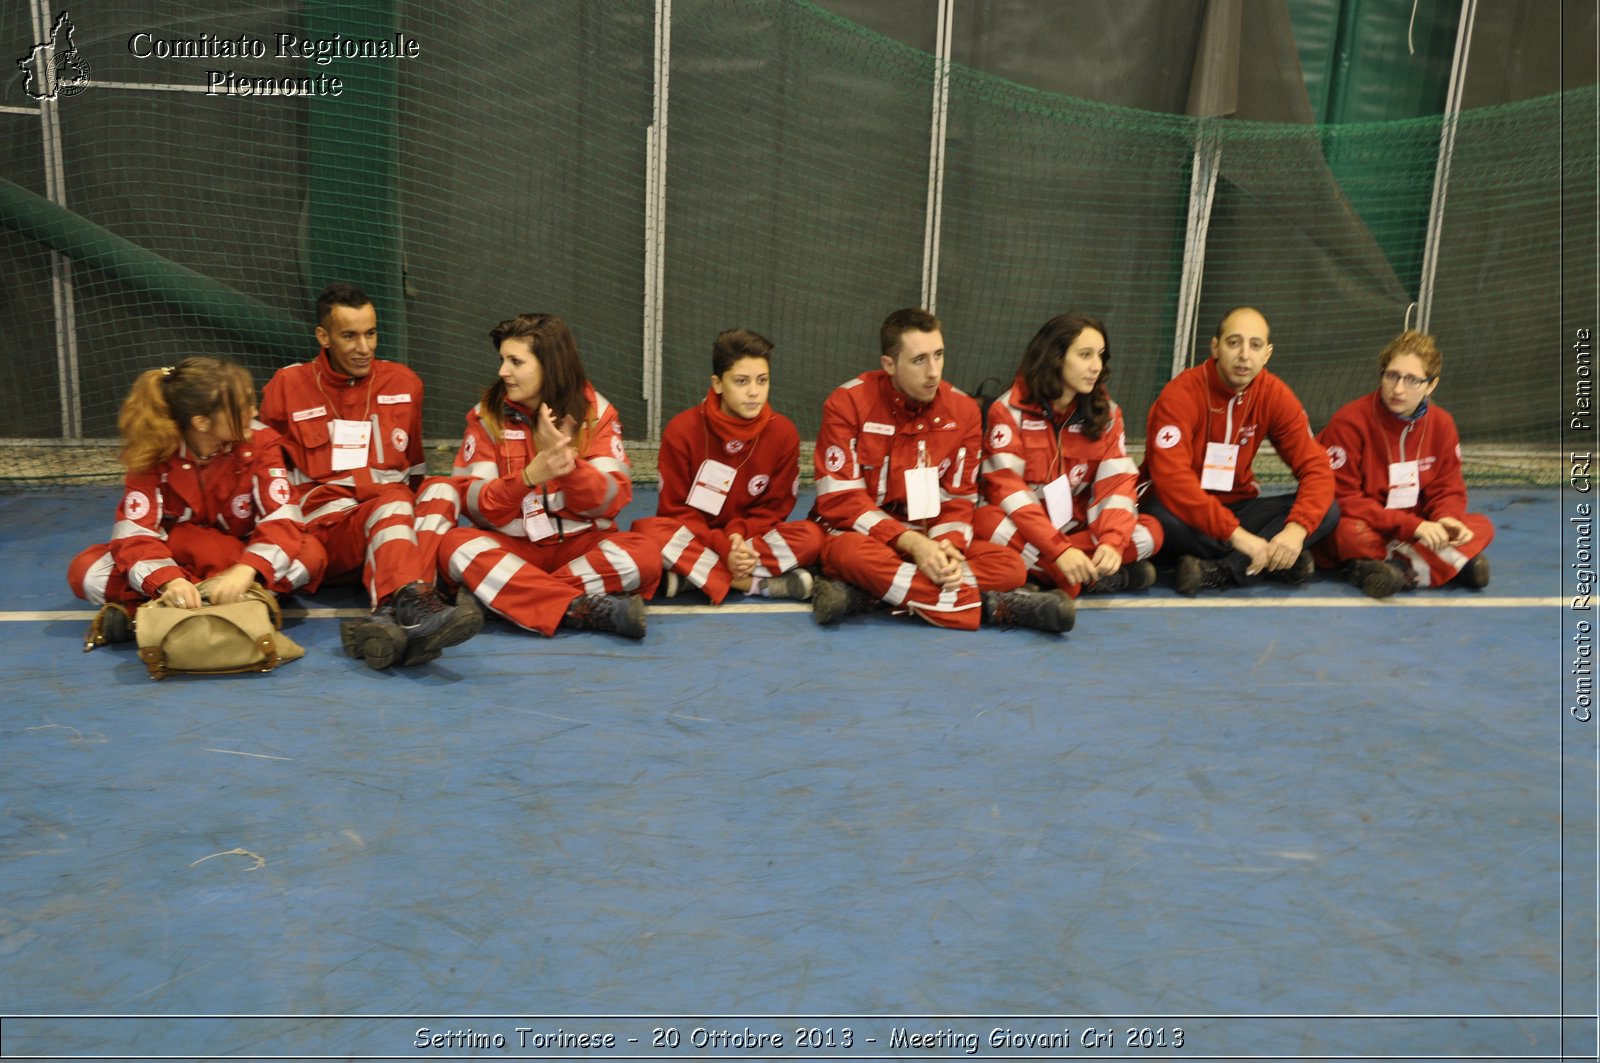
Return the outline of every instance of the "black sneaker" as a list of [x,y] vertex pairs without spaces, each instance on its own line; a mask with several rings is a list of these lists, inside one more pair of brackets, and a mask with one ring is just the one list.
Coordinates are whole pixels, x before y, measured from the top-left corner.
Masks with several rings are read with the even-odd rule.
[[614,633],[633,639],[642,639],[646,633],[646,609],[643,599],[638,595],[622,595],[594,594],[579,597],[572,602],[562,620],[562,625],[577,630],[589,630]]
[[1406,586],[1405,578],[1396,566],[1386,561],[1367,559],[1356,559],[1347,563],[1344,570],[1345,577],[1350,584],[1359,588],[1368,596],[1379,599],[1389,597]]
[[392,600],[386,602],[365,619],[345,621],[341,626],[341,642],[347,654],[353,658],[363,659],[368,667],[377,670],[388,668],[402,658],[407,648],[407,635],[397,619]]
[[1266,579],[1292,586],[1301,586],[1309,582],[1315,571],[1314,559],[1308,550],[1302,550],[1293,564],[1285,569],[1269,571],[1265,573]]
[[1490,583],[1490,563],[1486,555],[1480,554],[1471,559],[1459,572],[1456,581],[1467,587],[1475,589],[1482,589]]
[[1177,592],[1183,595],[1193,595],[1203,588],[1225,589],[1233,586],[1233,581],[1226,567],[1222,562],[1186,555],[1180,556],[1175,575],[1175,585]]
[[407,643],[402,665],[422,664],[437,658],[445,648],[461,644],[474,636],[483,628],[483,616],[471,592],[458,593],[454,605],[447,603],[432,586],[419,581],[402,588],[394,594],[392,599],[396,620],[404,631]]
[[870,611],[877,603],[876,599],[860,588],[845,581],[823,578],[815,580],[812,598],[814,622],[822,626],[830,626],[837,623],[845,617]]
[[1005,628],[1027,628],[1052,633],[1070,632],[1075,623],[1075,602],[1066,592],[1059,590],[1033,592],[1018,590],[1006,592],[983,592],[982,597],[984,621]]
[[87,652],[98,646],[113,643],[124,643],[134,639],[134,621],[125,606],[114,603],[107,603],[98,611],[85,636],[84,650]]
[[1152,586],[1157,578],[1154,564],[1146,560],[1134,562],[1123,566],[1116,572],[1098,579],[1094,583],[1085,585],[1082,589],[1083,594],[1107,594],[1145,590]]
[[777,599],[784,599],[800,601],[809,600],[814,590],[814,581],[810,572],[803,568],[796,568],[779,576],[766,579],[766,597]]

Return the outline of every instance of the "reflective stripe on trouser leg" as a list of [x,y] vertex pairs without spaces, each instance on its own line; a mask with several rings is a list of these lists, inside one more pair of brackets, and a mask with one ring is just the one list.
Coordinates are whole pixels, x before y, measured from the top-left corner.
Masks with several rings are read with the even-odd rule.
[[470,528],[459,528],[446,533],[440,546],[446,572],[453,581],[469,588],[486,607],[520,627],[547,635],[553,634],[571,601],[581,592],[578,582],[569,575],[550,572],[542,566],[559,564],[560,554],[555,547],[545,547],[499,533]]
[[413,523],[414,538],[417,545],[419,563],[426,574],[422,577],[430,583],[437,576],[439,551],[443,536],[457,527],[460,513],[460,494],[454,481],[443,477],[433,477],[424,481],[416,496]]

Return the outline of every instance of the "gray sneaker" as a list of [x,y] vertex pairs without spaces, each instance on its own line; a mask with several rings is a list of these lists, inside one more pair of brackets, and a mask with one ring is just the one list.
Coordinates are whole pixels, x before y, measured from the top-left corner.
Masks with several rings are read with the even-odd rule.
[[802,601],[810,599],[814,589],[814,581],[810,572],[803,568],[796,568],[777,577],[769,578],[766,582],[766,593],[768,598]]

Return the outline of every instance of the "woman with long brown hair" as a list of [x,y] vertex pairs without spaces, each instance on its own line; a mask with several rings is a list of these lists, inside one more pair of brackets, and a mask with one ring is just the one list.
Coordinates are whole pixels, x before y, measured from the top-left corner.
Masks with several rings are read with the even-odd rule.
[[489,334],[499,361],[498,378],[468,415],[466,432],[452,472],[461,490],[463,511],[477,527],[455,529],[444,536],[440,557],[449,579],[470,588],[482,604],[522,627],[549,636],[560,626],[608,631],[639,639],[645,634],[644,598],[654,593],[661,574],[660,549],[642,534],[619,531],[615,518],[632,498],[631,472],[616,411],[587,381],[574,337],[563,319],[551,314],[523,314],[498,324]]
[[1161,546],[1162,528],[1153,518],[1137,514],[1137,467],[1126,453],[1122,413],[1108,393],[1111,352],[1105,326],[1094,317],[1070,312],[1051,319],[1032,338],[1009,391],[990,406],[980,489],[981,503],[974,516],[975,537],[1007,545],[1021,553],[1033,578],[1051,583],[1070,593],[1138,590],[1152,586],[1156,574],[1150,559]]

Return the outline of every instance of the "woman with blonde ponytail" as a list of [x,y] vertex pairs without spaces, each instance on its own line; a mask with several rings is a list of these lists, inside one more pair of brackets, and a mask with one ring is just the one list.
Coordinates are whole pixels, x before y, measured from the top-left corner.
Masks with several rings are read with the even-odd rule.
[[187,608],[238,601],[256,580],[278,594],[316,583],[326,562],[316,541],[304,536],[299,508],[294,504],[278,435],[255,421],[255,389],[246,370],[234,363],[194,356],[173,366],[145,371],[135,381],[118,417],[126,478],[111,541],[84,549],[69,566],[68,581],[75,595],[103,607],[97,626],[106,641],[125,641],[131,636],[131,610],[144,600],[159,598],[174,606]]

